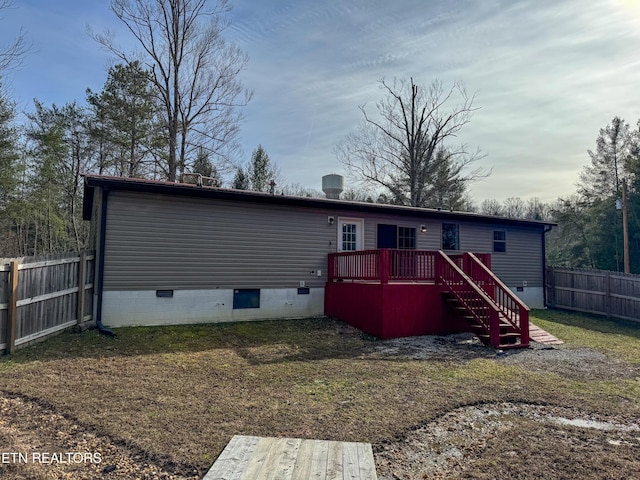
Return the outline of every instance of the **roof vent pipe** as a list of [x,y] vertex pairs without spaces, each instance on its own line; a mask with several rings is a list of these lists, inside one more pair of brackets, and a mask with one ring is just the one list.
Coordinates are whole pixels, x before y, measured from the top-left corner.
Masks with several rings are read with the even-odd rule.
[[344,178],[340,175],[334,174],[330,174],[322,177],[322,189],[328,199],[339,199],[344,187]]

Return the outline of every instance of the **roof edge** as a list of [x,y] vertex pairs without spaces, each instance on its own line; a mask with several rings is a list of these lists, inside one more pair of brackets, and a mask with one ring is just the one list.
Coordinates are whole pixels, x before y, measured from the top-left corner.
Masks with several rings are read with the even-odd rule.
[[[413,215],[426,215],[438,218],[464,221],[463,220],[487,223],[517,225],[536,227],[558,226],[556,223],[534,220],[518,219],[480,214],[472,212],[464,212],[414,207],[320,198],[274,195],[269,193],[239,190],[217,187],[200,186],[192,184],[122,177],[105,176],[90,174],[82,174],[85,180],[85,190],[90,191],[96,187],[128,191],[133,191],[185,196],[189,196],[197,198],[213,198],[236,201],[265,203],[281,205],[288,205],[312,208],[325,208],[335,210],[346,210],[383,213],[406,216]],[[86,203],[93,200],[85,195],[85,212],[87,208]]]

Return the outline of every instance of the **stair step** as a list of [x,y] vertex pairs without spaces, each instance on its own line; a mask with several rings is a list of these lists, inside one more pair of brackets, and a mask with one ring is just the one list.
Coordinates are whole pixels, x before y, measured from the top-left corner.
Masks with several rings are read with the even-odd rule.
[[[506,333],[500,333],[499,336],[501,338],[516,338],[521,336],[520,333],[516,332],[510,332]],[[478,336],[488,337],[487,338],[489,337],[489,334],[482,334]]]
[[[465,300],[468,304],[464,305],[451,292],[442,292],[442,298],[457,315],[468,323],[471,329],[482,342],[489,345],[491,337],[486,328],[481,322],[488,323],[490,312],[493,307],[482,300],[478,299]],[[505,349],[517,348],[529,346],[522,343],[522,335],[517,326],[513,325],[502,312],[499,315],[499,346],[496,348]]]

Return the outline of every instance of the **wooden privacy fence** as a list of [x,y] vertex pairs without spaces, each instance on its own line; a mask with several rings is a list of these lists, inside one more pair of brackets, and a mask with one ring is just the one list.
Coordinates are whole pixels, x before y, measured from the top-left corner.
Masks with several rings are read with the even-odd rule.
[[10,353],[15,348],[35,340],[55,333],[66,328],[92,320],[93,284],[95,257],[92,252],[83,252],[62,255],[0,259],[0,350]]
[[546,275],[547,303],[549,307],[566,309],[624,319],[640,321],[640,275],[634,275],[608,271],[595,270],[547,267]]

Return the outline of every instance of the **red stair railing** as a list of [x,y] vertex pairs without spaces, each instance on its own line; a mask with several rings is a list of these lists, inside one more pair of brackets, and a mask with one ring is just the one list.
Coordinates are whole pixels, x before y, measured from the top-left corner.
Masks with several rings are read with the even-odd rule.
[[493,300],[500,310],[504,319],[510,323],[514,328],[520,332],[521,343],[524,348],[529,345],[529,307],[513,293],[478,257],[472,253],[465,253],[465,271],[478,286]]
[[490,344],[495,348],[500,347],[500,311],[498,307],[486,293],[450,258],[442,251],[438,251],[436,258],[436,275],[437,281],[445,285],[460,304],[489,335]]

